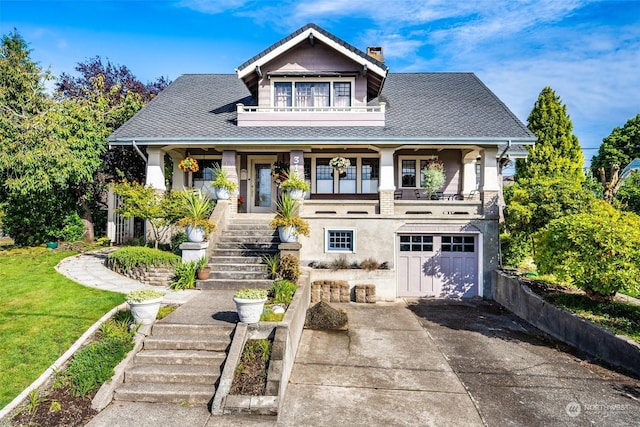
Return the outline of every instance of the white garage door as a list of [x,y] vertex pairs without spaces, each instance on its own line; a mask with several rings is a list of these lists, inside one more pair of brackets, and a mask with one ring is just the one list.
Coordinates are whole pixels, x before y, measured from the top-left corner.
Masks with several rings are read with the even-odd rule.
[[431,296],[442,297],[468,298],[478,295],[478,235],[444,235],[415,233],[417,234],[399,234],[398,239],[398,296],[415,297]]

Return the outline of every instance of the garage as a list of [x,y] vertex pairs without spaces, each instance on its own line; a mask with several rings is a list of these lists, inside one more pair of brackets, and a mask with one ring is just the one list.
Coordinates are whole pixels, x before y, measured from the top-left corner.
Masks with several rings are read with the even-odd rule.
[[479,230],[474,226],[458,227],[437,227],[437,231],[424,230],[424,227],[406,226],[397,233],[397,247],[398,297],[422,297],[469,298],[480,295],[479,276],[480,254],[480,244],[481,236]]

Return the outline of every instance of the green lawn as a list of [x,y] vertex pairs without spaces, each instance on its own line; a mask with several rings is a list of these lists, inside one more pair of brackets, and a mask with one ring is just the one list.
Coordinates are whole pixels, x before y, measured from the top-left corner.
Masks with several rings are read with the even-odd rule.
[[124,301],[122,294],[96,290],[79,285],[56,272],[53,267],[62,259],[75,254],[76,252],[58,250],[54,251],[43,248],[13,249],[0,249],[0,340],[2,350],[0,354],[0,408],[5,406],[26,387],[37,378],[58,358],[96,321],[111,309]]

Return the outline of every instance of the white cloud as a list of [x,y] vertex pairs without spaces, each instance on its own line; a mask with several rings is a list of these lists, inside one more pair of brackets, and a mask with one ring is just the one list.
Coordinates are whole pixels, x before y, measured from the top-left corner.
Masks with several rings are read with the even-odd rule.
[[231,11],[241,8],[246,4],[250,2],[250,0],[180,0],[177,4],[177,6],[192,9],[203,13],[212,14],[219,14],[224,12]]

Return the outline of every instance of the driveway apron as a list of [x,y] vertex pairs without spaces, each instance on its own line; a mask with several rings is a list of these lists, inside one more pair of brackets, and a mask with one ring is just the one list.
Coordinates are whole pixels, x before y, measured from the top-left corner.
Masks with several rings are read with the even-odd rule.
[[433,340],[403,303],[378,303],[369,305],[347,304],[335,306],[346,310],[349,321],[349,331],[332,331],[304,330],[279,420],[279,425],[343,425],[364,426],[383,425],[466,426],[482,425],[482,421],[473,402]]
[[455,372],[478,405],[483,420],[490,426],[623,426],[640,425],[640,381],[576,357],[570,348],[549,338],[536,329],[493,302],[481,301],[423,300],[410,301],[409,308],[417,314],[422,324],[446,357]]

